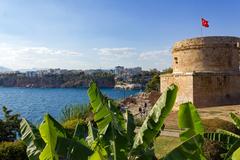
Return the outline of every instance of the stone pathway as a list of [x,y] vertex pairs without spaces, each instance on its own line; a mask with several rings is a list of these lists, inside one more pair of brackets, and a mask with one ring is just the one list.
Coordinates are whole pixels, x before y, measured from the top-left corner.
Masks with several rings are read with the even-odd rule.
[[179,137],[179,135],[180,131],[178,130],[165,129],[165,130],[161,132],[160,136],[166,136],[175,137]]

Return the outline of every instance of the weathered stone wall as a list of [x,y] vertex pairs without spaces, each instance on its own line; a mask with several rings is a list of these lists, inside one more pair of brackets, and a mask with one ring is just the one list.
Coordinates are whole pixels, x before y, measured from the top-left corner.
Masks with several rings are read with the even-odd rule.
[[222,72],[235,71],[239,71],[239,48],[237,47],[237,43],[240,43],[240,38],[232,37],[202,37],[200,38],[196,38],[184,40],[176,43],[175,44],[172,51],[173,57],[173,72],[179,72],[208,71],[214,72],[218,71]]
[[179,88],[175,106],[174,109],[177,109],[179,105],[179,104],[190,101],[193,102],[193,78],[191,74],[190,75],[184,74],[186,75],[177,75],[168,74],[164,75],[161,75],[160,78],[160,91],[163,92],[167,87],[173,83],[177,85]]
[[234,73],[236,74],[231,74],[213,73],[209,74],[205,73],[195,73],[193,76],[193,101],[196,106],[199,107],[217,106],[233,104],[240,104],[240,74]]

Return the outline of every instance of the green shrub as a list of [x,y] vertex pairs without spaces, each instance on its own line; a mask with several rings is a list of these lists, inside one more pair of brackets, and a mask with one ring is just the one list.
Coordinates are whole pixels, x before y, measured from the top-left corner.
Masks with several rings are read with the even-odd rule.
[[80,124],[84,123],[83,120],[79,119],[71,119],[73,120],[68,120],[66,121],[62,124],[65,129],[75,129],[76,126],[79,122]]
[[17,134],[21,133],[19,131],[20,120],[21,121],[19,117],[21,116],[18,114],[11,114],[12,110],[8,110],[7,107],[3,106],[2,109],[2,110],[4,117],[2,121],[0,118],[0,142],[5,141],[12,141],[16,140]]
[[72,105],[68,105],[64,107],[61,111],[60,116],[60,121],[63,123],[69,120],[82,119],[86,119],[88,116],[89,112],[91,112],[90,110],[90,106],[86,104],[70,104]]
[[15,142],[1,142],[0,145],[0,160],[26,160],[28,159],[26,153],[26,147],[22,141],[17,141]]
[[157,74],[153,76],[151,80],[147,83],[145,91],[148,92],[153,91],[151,90],[159,91],[160,89],[160,79],[159,74]]
[[78,123],[81,124],[85,124],[85,122],[83,120],[79,119],[71,119],[73,120],[68,120],[66,121],[62,124],[63,126],[66,130],[68,134],[73,135],[74,131],[75,131],[75,127],[76,127]]

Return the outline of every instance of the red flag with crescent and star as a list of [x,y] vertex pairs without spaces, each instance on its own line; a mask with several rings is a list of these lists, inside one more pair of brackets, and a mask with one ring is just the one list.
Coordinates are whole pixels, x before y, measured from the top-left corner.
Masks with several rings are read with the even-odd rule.
[[209,26],[208,21],[206,19],[202,18],[201,17],[202,26],[208,28]]

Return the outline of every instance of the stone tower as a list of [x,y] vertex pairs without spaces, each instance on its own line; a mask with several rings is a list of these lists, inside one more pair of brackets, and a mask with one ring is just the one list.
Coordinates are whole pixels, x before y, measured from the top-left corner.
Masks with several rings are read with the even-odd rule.
[[179,86],[179,90],[176,102],[176,107],[181,103],[191,101],[198,107],[202,107],[215,106],[235,104],[240,104],[240,73],[239,68],[240,38],[235,37],[217,36],[212,37],[206,37],[194,38],[181,41],[175,43],[172,50],[173,62],[172,61],[173,74],[160,75],[160,90],[162,91],[166,89],[166,87],[173,83],[177,84]]

